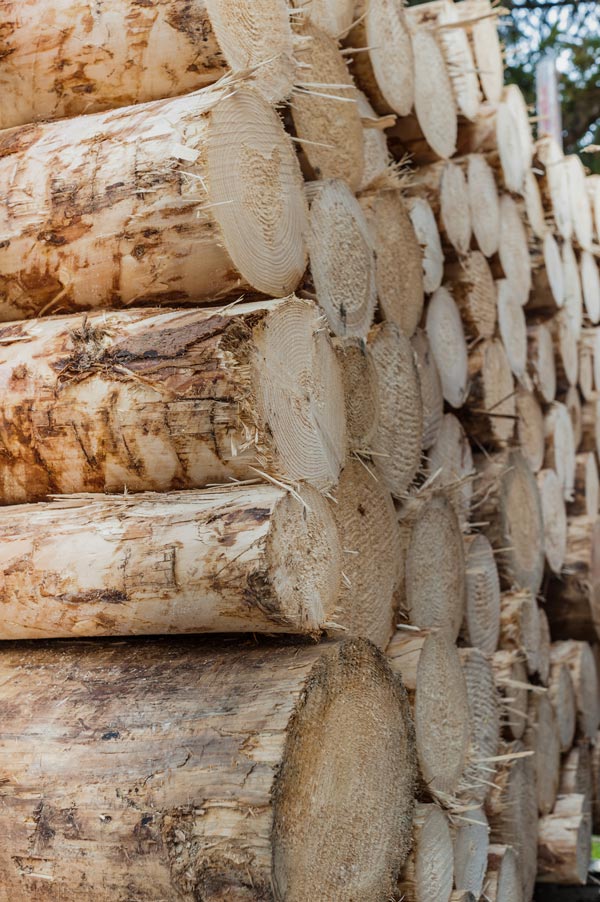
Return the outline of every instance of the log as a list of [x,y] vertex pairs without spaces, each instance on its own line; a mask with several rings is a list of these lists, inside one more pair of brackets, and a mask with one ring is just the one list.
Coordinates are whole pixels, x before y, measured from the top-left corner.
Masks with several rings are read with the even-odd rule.
[[544,568],[543,525],[540,497],[535,478],[524,458],[518,451],[506,451],[490,458],[480,457],[475,461],[478,472],[478,492],[481,496],[477,519],[487,524],[483,529],[496,553],[501,582],[505,589],[518,588],[528,589],[536,595],[541,585]]
[[489,0],[464,0],[456,9],[461,19],[465,22],[473,48],[477,70],[485,97],[490,101],[496,102],[501,99],[503,90],[504,72],[502,53],[497,30],[497,22]]
[[582,795],[574,794],[558,798],[553,812],[540,819],[538,843],[538,866],[537,883],[565,884],[570,886],[586,884],[591,853],[591,819],[589,813],[584,810],[584,799]]
[[449,902],[452,892],[454,876],[454,860],[452,838],[447,816],[439,805],[430,803],[416,805],[413,823],[413,834],[412,849],[400,876],[399,887],[401,898],[407,902],[427,902],[433,898],[442,902]]
[[512,739],[522,739],[527,725],[528,697],[529,692],[527,669],[522,655],[512,650],[501,650],[494,653],[491,660],[497,686],[501,701],[501,712],[503,731]]
[[376,368],[370,351],[363,340],[358,338],[343,338],[335,337],[333,342],[341,374],[345,407],[347,445],[350,452],[367,454],[372,445],[377,426],[380,387]]
[[356,89],[357,103],[363,129],[363,175],[358,191],[364,191],[377,186],[379,182],[388,176],[392,162],[388,149],[384,129],[387,122],[386,118],[379,118],[377,114],[362,91]]
[[489,848],[487,869],[485,881],[485,893],[489,902],[524,902],[524,899],[517,857],[512,846],[491,844]]
[[541,401],[548,404],[553,402],[556,396],[556,370],[552,334],[548,326],[542,323],[528,327],[527,332],[528,352],[527,357],[530,375],[536,391]]
[[541,191],[537,178],[532,169],[530,169],[526,172],[523,187],[523,196],[527,221],[533,236],[543,242],[547,235],[552,235],[546,218],[546,214],[543,205]]
[[386,648],[395,628],[396,599],[394,594],[401,577],[400,540],[393,500],[381,481],[361,461],[354,459],[346,464],[335,492],[332,510],[342,543],[342,576],[336,608],[329,619],[335,625],[334,630],[341,627],[345,634],[365,637],[381,648]]
[[351,70],[358,85],[368,98],[377,112],[382,115],[393,113],[403,116],[408,115],[413,107],[415,86],[414,57],[410,32],[404,8],[391,0],[377,0],[373,3],[366,0],[357,0],[353,4],[353,27],[344,42],[347,48],[357,50],[351,61]]
[[385,320],[396,323],[408,338],[413,335],[421,319],[424,301],[422,252],[405,203],[401,191],[390,186],[362,194],[359,201],[368,224],[375,255],[375,274],[377,294],[382,315]]
[[194,303],[252,289],[271,296],[284,297],[297,287],[305,270],[307,216],[300,171],[293,145],[275,111],[252,89],[241,84],[234,89],[218,86],[180,97],[77,118],[29,126],[5,133],[0,142],[0,182],[6,187],[0,205],[3,241],[0,250],[0,320],[5,321],[91,308]]
[[595,399],[596,395],[594,377],[595,355],[592,349],[587,346],[583,341],[580,341],[579,348],[578,371],[578,387],[584,402],[589,402]]
[[591,764],[592,786],[591,796],[592,826],[594,834],[597,834],[600,822],[600,737],[597,732],[591,750]]
[[377,427],[373,440],[371,452],[384,483],[395,498],[401,499],[413,481],[420,466],[423,429],[423,410],[419,380],[414,354],[409,340],[394,323],[383,323],[373,327],[369,335],[368,343],[378,375],[380,388]]
[[429,203],[435,216],[441,239],[447,252],[462,255],[467,253],[471,244],[472,226],[470,199],[466,177],[462,167],[455,162],[442,160],[427,166],[423,166],[410,172],[410,180],[407,190],[411,196],[424,199]]
[[445,60],[447,64],[455,96],[459,114],[469,119],[474,119],[478,111],[481,98],[477,74],[469,39],[465,29],[456,26],[460,21],[460,13],[452,0],[433,0],[419,5],[420,9],[409,12],[419,24],[428,25],[438,31]]
[[[393,671],[400,674],[409,694],[413,710],[418,762],[425,791],[435,800],[449,803],[459,787],[467,762],[470,732],[470,718],[466,683],[458,652],[453,643],[443,634],[398,630],[386,651]],[[440,692],[440,686],[444,686],[444,693]]]
[[532,271],[532,288],[526,307],[527,314],[533,313],[538,316],[552,316],[565,305],[565,275],[560,248],[552,232],[547,232],[540,249],[531,255]]
[[562,149],[552,136],[543,136],[535,145],[536,166],[541,168],[544,174],[541,181],[542,194],[546,205],[551,211],[558,232],[563,239],[569,240],[573,232],[573,224],[572,220],[567,169],[564,164],[564,155]]
[[537,849],[537,830],[538,822],[533,757],[527,752],[522,756],[522,745],[518,742],[503,747],[506,759],[502,761],[495,779],[495,786],[492,790],[486,806],[486,811],[491,829],[490,840],[492,844],[512,846],[515,851],[523,893],[523,900],[532,899],[536,873]]
[[458,133],[457,150],[459,154],[480,153],[485,155],[487,161],[493,168],[500,184],[511,193],[521,193],[529,164],[519,134],[514,112],[506,102],[482,103],[478,116],[473,122],[461,121]]
[[518,387],[515,397],[517,419],[516,430],[518,445],[520,450],[533,472],[537,473],[543,466],[545,452],[544,419],[542,409],[533,392]]
[[499,645],[500,649],[516,652],[525,661],[528,674],[532,676],[537,672],[540,640],[539,610],[536,599],[528,590],[516,590],[502,593],[500,601],[500,628]]
[[[3,772],[11,772],[15,787],[27,785],[29,791],[5,793],[2,809],[4,843],[1,865],[6,896],[34,898],[50,883],[52,894],[70,902],[92,887],[94,899],[136,898],[177,899],[296,899],[311,897],[316,884],[324,900],[349,893],[357,898],[389,897],[409,847],[415,777],[414,738],[404,690],[379,653],[364,640],[313,647],[216,646],[193,639],[186,643],[155,640],[138,643],[4,646],[1,657],[5,704],[1,750]],[[29,737],[35,737],[35,767],[27,750]],[[368,742],[369,757],[358,755],[358,742]],[[331,842],[321,873],[314,866]],[[340,796],[335,786],[349,785],[349,796]]]
[[499,334],[503,346],[512,372],[516,380],[523,385],[528,386],[530,381],[527,375],[527,325],[524,311],[507,279],[503,279],[496,282]]
[[583,328],[580,339],[580,349],[585,351],[592,359],[593,385],[590,385],[589,395],[583,391],[580,378],[580,385],[585,401],[595,400],[595,390],[597,391],[600,386],[600,329],[592,328]]
[[463,634],[466,644],[479,649],[488,656],[497,650],[500,630],[500,588],[498,572],[492,546],[482,533],[465,537],[466,602]]
[[571,154],[564,157],[564,165],[567,171],[567,177],[569,189],[569,195],[573,225],[574,235],[580,248],[590,251],[593,241],[593,223],[592,210],[589,201],[586,179],[586,170],[579,156],[575,154]]
[[580,269],[571,242],[566,240],[562,246],[562,256],[564,276],[565,291],[564,312],[577,342],[580,338],[583,322],[583,296]]
[[529,109],[523,93],[517,84],[511,83],[504,86],[502,101],[507,105],[511,112],[516,126],[525,165],[525,173],[531,169],[534,154],[534,143],[531,126]]
[[487,257],[492,257],[499,250],[500,234],[500,208],[499,199],[494,172],[482,154],[470,154],[467,158],[467,172],[469,203],[474,237],[481,252]]
[[553,707],[556,720],[558,738],[561,752],[568,752],[573,744],[576,724],[576,705],[574,687],[568,666],[560,661],[550,667],[550,674],[548,688],[548,697]]
[[[304,486],[298,496],[270,484],[179,493],[114,496],[80,495],[44,504],[0,508],[2,602],[4,615],[0,624],[0,639],[11,639],[202,632],[280,632],[317,634],[331,618],[340,590],[343,555],[333,516],[326,502],[317,491]],[[391,619],[391,591],[387,616]]]
[[410,340],[415,356],[421,391],[423,410],[423,434],[422,447],[426,450],[431,448],[437,440],[441,430],[444,414],[444,405],[441,382],[431,348],[425,331],[418,329]]
[[485,340],[475,346],[469,355],[469,380],[470,390],[462,418],[467,433],[473,442],[480,447],[499,448],[506,447],[512,440],[515,428],[516,414],[514,383],[510,365],[502,342],[498,339]]
[[595,237],[600,240],[600,180],[597,175],[593,174],[587,177],[586,182],[592,210],[594,225]]
[[527,303],[532,285],[531,264],[526,231],[520,211],[516,203],[510,195],[504,193],[500,198],[500,236],[498,252],[499,261],[504,275],[508,282],[517,301],[523,306]]
[[297,30],[301,43],[296,53],[299,75],[290,106],[290,118],[297,141],[302,169],[307,180],[343,179],[354,192],[361,184],[364,172],[364,148],[363,128],[358,102],[358,92],[335,37],[331,37],[312,22],[306,22]]
[[579,739],[573,747],[565,757],[562,765],[559,791],[559,795],[563,796],[575,793],[580,794],[585,798],[585,806],[589,811],[594,797],[593,789],[592,752],[589,741]]
[[496,325],[497,303],[496,289],[490,268],[484,256],[478,251],[473,251],[458,262],[447,263],[445,269],[445,285],[450,291],[460,311],[466,335],[471,339],[489,339],[493,337]]
[[353,7],[353,0],[292,0],[292,6],[302,12],[302,20],[307,19],[332,37],[345,36],[354,22]]
[[569,668],[575,691],[577,715],[577,730],[583,738],[590,739],[594,737],[598,726],[600,713],[599,708],[599,700],[598,677],[594,657],[589,644],[583,641],[568,640],[553,643],[551,650],[551,660],[552,664],[561,662],[566,664]]
[[6,99],[0,116],[0,130],[40,120],[65,118],[182,94],[210,85],[228,71],[246,71],[269,101],[279,101],[290,95],[295,75],[292,33],[284,0],[265,0],[246,4],[237,16],[224,0],[201,0],[191,5],[179,0],[169,0],[151,5],[109,0],[93,10],[85,0],[56,0],[50,11],[43,0],[8,0],[3,10],[4,25],[0,50],[0,81]]
[[562,309],[548,324],[551,332],[554,350],[557,385],[563,390],[567,390],[569,386],[578,384],[578,340],[566,309]]
[[547,591],[547,611],[551,626],[553,637],[559,639],[569,638],[584,641],[593,641],[600,633],[600,548],[596,546],[600,540],[600,521],[596,519],[592,521],[585,516],[569,517],[567,533],[567,551],[562,574],[549,583]]
[[572,501],[569,505],[569,515],[577,517],[584,516],[593,521],[598,517],[600,499],[600,482],[598,476],[598,467],[596,455],[589,451],[583,451],[575,456],[575,491]]
[[388,145],[394,157],[400,160],[407,152],[418,165],[452,157],[456,153],[457,127],[457,107],[447,63],[444,56],[438,32],[418,22],[419,12],[418,7],[410,7],[405,10],[411,32],[414,63],[414,113],[410,115],[400,115],[395,124],[388,131]]
[[444,398],[453,408],[460,408],[466,400],[468,393],[468,353],[465,335],[459,310],[452,296],[446,288],[442,286],[432,296],[427,307],[425,328],[441,380]]
[[544,549],[547,564],[553,574],[560,574],[564,566],[567,552],[567,514],[563,488],[559,479],[554,469],[548,468],[537,473],[537,479],[541,502],[544,531]]
[[528,749],[535,751],[533,759],[538,812],[542,817],[549,814],[555,806],[559,786],[561,758],[560,739],[558,733],[558,726],[552,703],[543,690],[542,692],[531,692],[528,711],[528,725],[525,735],[525,743]]
[[428,452],[428,459],[426,465],[428,477],[432,480],[435,487],[443,490],[451,501],[463,527],[469,521],[471,501],[473,494],[473,484],[474,468],[470,444],[458,419],[451,414],[446,414],[443,418],[438,438]]
[[549,681],[549,677],[551,664],[551,635],[548,617],[543,607],[538,607],[540,626],[540,648],[538,658],[538,678],[542,685],[547,686]]
[[455,828],[453,832],[454,854],[454,880],[458,891],[465,893],[471,893],[473,899],[480,899],[484,888],[489,846],[489,826],[482,808],[467,810],[464,814],[455,816]]
[[582,438],[578,451],[592,453],[598,456],[600,453],[600,398],[595,397],[595,399],[582,405]]
[[442,282],[444,266],[444,256],[437,224],[431,207],[426,199],[419,197],[408,197],[407,203],[412,224],[422,252],[423,286],[425,293],[431,294],[439,288]]
[[457,639],[465,614],[466,586],[465,563],[462,534],[458,518],[449,500],[440,491],[429,495],[418,495],[406,501],[399,510],[398,521],[404,567],[398,594],[400,615],[414,627],[436,630],[445,635],[453,642]]
[[574,444],[576,449],[578,449],[582,439],[582,405],[578,388],[574,385],[570,385],[566,392],[560,397],[560,401],[564,404],[568,411],[572,426]]
[[294,298],[225,308],[188,311],[133,311],[37,320],[0,327],[0,384],[3,388],[0,496],[4,504],[43,499],[51,493],[140,491],[198,487],[231,479],[256,479],[257,470],[295,481],[304,480],[324,490],[336,484],[345,451],[345,421],[341,378],[336,358],[315,305]]
[[585,311],[591,323],[595,325],[600,322],[600,275],[595,257],[588,251],[582,251],[580,258],[580,280],[583,298],[583,303]]
[[459,788],[461,799],[470,803],[483,804],[488,795],[495,770],[495,764],[500,738],[500,706],[496,688],[494,671],[488,658],[480,649],[462,648],[459,653],[466,683],[469,709],[470,739],[466,766]]
[[334,334],[365,339],[372,323],[377,302],[376,273],[372,239],[368,224],[361,207],[346,183],[337,178],[308,184],[311,193],[309,245],[311,278],[316,297],[326,316],[329,327]]
[[554,470],[562,490],[565,501],[572,501],[574,490],[576,459],[576,446],[572,423],[569,413],[565,405],[559,402],[554,402],[546,415],[544,425],[546,446],[544,462],[544,466]]

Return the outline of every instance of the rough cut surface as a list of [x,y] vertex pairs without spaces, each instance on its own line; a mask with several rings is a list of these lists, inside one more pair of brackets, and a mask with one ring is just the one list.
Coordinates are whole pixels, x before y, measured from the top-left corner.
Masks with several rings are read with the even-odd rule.
[[391,895],[410,843],[415,777],[414,736],[404,690],[379,653],[367,642],[358,640],[315,647],[278,647],[155,640],[132,644],[3,646],[0,652],[0,674],[5,687],[0,748],[0,768],[13,774],[13,792],[5,792],[0,815],[3,837],[0,861],[5,897],[34,899],[49,883],[56,899],[77,902],[85,895],[100,901],[151,896],[155,899],[209,900],[345,902],[348,898],[381,900]]

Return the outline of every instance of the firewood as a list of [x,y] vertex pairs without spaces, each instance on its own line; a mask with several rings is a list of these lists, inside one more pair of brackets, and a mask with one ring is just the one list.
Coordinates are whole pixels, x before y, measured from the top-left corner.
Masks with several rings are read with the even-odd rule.
[[395,498],[401,499],[415,478],[420,465],[423,430],[423,410],[419,380],[414,354],[409,340],[394,323],[383,323],[373,327],[369,335],[368,345],[377,371],[380,386],[377,425],[371,451],[384,483]]
[[5,100],[0,115],[1,130],[39,120],[58,119],[183,94],[211,84],[228,71],[246,71],[269,101],[280,101],[290,94],[295,76],[292,35],[286,3],[281,0],[252,0],[236,13],[222,0],[201,0],[190,5],[182,0],[165,0],[157,6],[122,0],[108,0],[92,11],[86,0],[55,0],[50,14],[44,0],[8,0],[3,12],[5,25],[3,30],[0,75]]
[[470,733],[467,761],[459,789],[461,800],[483,804],[489,793],[493,778],[500,739],[500,708],[493,667],[488,658],[481,650],[473,648],[461,648],[459,652],[467,689]]
[[[320,646],[258,647],[254,644],[217,646],[196,640],[166,642],[161,639],[135,643],[5,646],[0,652],[4,705],[0,758],[2,769],[29,792],[6,794],[2,808],[4,842],[1,855],[5,893],[13,898],[33,898],[40,893],[40,874],[52,881],[52,893],[73,900],[91,887],[94,899],[142,898],[150,892],[156,899],[293,899],[314,898],[315,885],[321,898],[389,898],[409,848],[415,780],[414,736],[404,690],[379,653],[363,639]],[[35,736],[35,768],[31,768],[30,739]],[[325,850],[327,863],[322,872],[317,866]]]
[[3,241],[0,250],[0,319],[4,321],[91,308],[160,304],[178,305],[229,296],[249,289],[282,298],[298,286],[306,267],[305,237],[307,216],[300,171],[293,145],[275,111],[252,89],[239,84],[234,90],[217,86],[180,97],[72,119],[29,126],[5,133],[1,139],[0,182],[6,187],[0,203]]
[[591,520],[585,516],[570,517],[568,522],[567,537],[567,550],[563,572],[548,584],[546,609],[551,623],[553,637],[563,639],[575,639],[583,641],[593,641],[600,632],[600,549],[597,544],[600,540],[600,519]]
[[500,589],[498,572],[492,547],[483,533],[465,537],[466,598],[465,615],[463,631],[466,644],[479,649],[486,654],[493,654],[497,648],[500,630]]
[[337,336],[366,338],[374,316],[377,300],[376,274],[372,240],[367,221],[359,204],[346,183],[338,178],[309,184],[311,198],[309,239],[310,267],[312,282],[318,302],[325,312],[330,329]]
[[553,574],[560,574],[564,565],[567,552],[567,516],[565,499],[562,485],[554,469],[548,468],[537,473],[537,479],[542,509],[544,533],[544,548],[546,561]]
[[472,893],[472,898],[477,899],[481,898],[485,883],[489,846],[489,826],[482,808],[470,808],[463,813],[455,815],[453,819],[454,823],[453,838],[454,848],[454,872],[455,884],[459,892]]
[[470,715],[466,683],[458,652],[453,643],[443,634],[409,631],[400,629],[393,637],[387,651],[392,669],[400,674],[409,694],[414,716],[418,762],[424,790],[432,797],[444,803],[450,802],[459,788],[468,758],[470,730]]
[[[0,508],[0,567],[4,616],[0,625],[1,639],[214,632],[281,632],[318,634],[328,620],[350,619],[334,611],[340,594],[345,558],[329,504],[316,490],[303,486],[298,495],[272,485],[253,485],[164,494],[145,493],[134,495],[75,495],[48,503]],[[389,591],[387,617],[391,621],[392,599]],[[394,528],[393,510],[386,527]]]
[[441,902],[449,902],[452,891],[454,875],[454,862],[452,838],[447,816],[437,804],[428,803],[416,805],[413,826],[413,838],[412,849],[400,876],[399,887],[401,898],[407,902],[427,902],[432,899]]
[[337,178],[345,180],[352,190],[357,190],[362,181],[364,170],[363,129],[358,103],[358,92],[335,37],[331,37],[311,22],[298,26],[298,34],[301,42],[296,54],[299,70],[299,81],[290,104],[291,120],[297,141],[302,169],[308,180]]
[[405,203],[401,191],[387,186],[361,194],[360,204],[368,224],[375,253],[375,276],[378,300],[383,318],[398,325],[405,335],[412,336],[421,319],[424,301],[422,252]]
[[304,480],[324,490],[336,483],[345,453],[345,423],[342,384],[337,360],[315,305],[294,298],[225,308],[188,311],[133,311],[37,320],[0,327],[0,375],[6,388],[3,394],[4,452],[0,466],[0,497],[5,504],[41,499],[52,493],[140,491],[198,487],[235,479],[256,479],[258,471],[293,481]]
[[443,285],[432,296],[427,307],[426,320],[426,331],[441,380],[444,398],[453,408],[460,408],[464,403],[468,394],[468,354],[465,334],[459,310],[449,291]]
[[412,224],[418,241],[422,251],[423,283],[424,292],[431,294],[439,288],[442,282],[444,267],[444,256],[437,224],[431,207],[426,199],[419,197],[408,197],[407,203]]
[[584,810],[584,800],[582,795],[574,794],[560,797],[557,801],[553,812],[540,819],[538,843],[538,873],[536,878],[538,883],[566,884],[570,886],[586,884],[591,852],[591,819],[589,813]]
[[551,665],[548,689],[548,696],[554,710],[561,753],[568,752],[573,744],[576,722],[576,704],[573,683],[568,666],[562,662],[558,661]]
[[459,520],[449,500],[441,493],[436,493],[429,497],[418,496],[405,502],[398,514],[404,570],[399,591],[399,605],[401,614],[412,625],[421,629],[434,629],[444,633],[453,641],[457,638],[465,614],[466,582],[463,540]]
[[482,456],[478,457],[476,465],[478,470],[477,491],[480,496],[478,518],[486,524],[483,529],[495,550],[502,584],[505,589],[518,588],[529,589],[533,595],[537,594],[542,581],[544,569],[543,522],[539,492],[535,478],[524,458],[517,450],[494,455],[488,459]]
[[551,658],[552,664],[560,662],[567,664],[572,678],[575,692],[577,715],[577,730],[583,738],[590,739],[594,737],[599,724],[600,716],[598,678],[594,657],[588,643],[583,641],[566,640],[553,643],[551,650]]
[[422,445],[425,450],[430,449],[438,439],[442,426],[444,414],[444,405],[441,382],[437,368],[426,333],[419,328],[410,340],[415,356],[421,391],[423,410],[423,436]]

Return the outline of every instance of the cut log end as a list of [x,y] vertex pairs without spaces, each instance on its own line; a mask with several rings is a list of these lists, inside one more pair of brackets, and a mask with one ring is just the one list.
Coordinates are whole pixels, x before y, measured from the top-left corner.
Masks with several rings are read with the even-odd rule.
[[523,306],[527,303],[532,284],[531,262],[526,231],[518,206],[510,195],[505,194],[500,199],[500,230],[499,253],[500,264],[518,302]]
[[497,845],[491,845],[488,854],[488,868],[485,883],[485,891],[490,902],[525,902],[519,872],[518,861],[514,850],[511,846]]
[[338,38],[346,34],[351,27],[354,20],[353,0],[293,0],[292,6],[300,12],[319,28],[332,37]]
[[303,301],[296,301],[289,304],[281,305],[268,320],[265,329],[256,341],[256,350],[253,360],[253,374],[261,404],[264,421],[269,424],[275,447],[278,473],[293,481],[305,481],[325,490],[336,483],[346,452],[346,434],[342,378],[335,353],[315,307]]
[[538,810],[541,816],[549,814],[554,807],[559,787],[561,754],[557,723],[553,706],[547,695],[540,693],[535,693],[530,697],[528,716],[529,722],[525,737],[525,745],[534,752],[533,764],[535,769]]
[[469,192],[467,180],[462,168],[451,162],[444,164],[440,185],[440,210],[441,222],[446,238],[459,254],[466,254],[470,247],[472,231],[472,213],[471,196]]
[[365,338],[372,322],[376,304],[376,274],[372,243],[367,222],[361,208],[347,185],[340,180],[331,179],[316,185],[310,212],[310,232],[309,243],[311,272],[318,300],[326,315],[331,329],[336,335]]
[[456,152],[457,132],[457,109],[452,84],[440,44],[432,31],[425,27],[417,27],[412,36],[413,49],[415,64],[415,113],[419,126],[428,145],[437,156],[443,159],[449,159]]
[[467,689],[470,735],[467,763],[460,785],[460,799],[483,804],[489,794],[495,768],[494,760],[497,755],[500,737],[500,709],[494,671],[489,658],[481,650],[473,648],[462,648],[459,652]]
[[553,469],[546,469],[537,474],[537,478],[541,501],[544,526],[544,545],[546,558],[549,568],[556,574],[560,573],[564,564],[567,550],[567,519],[566,508],[563,491],[559,478]]
[[540,820],[538,843],[538,882],[573,886],[586,884],[591,852],[591,817],[586,809],[584,796],[576,794],[559,797],[553,812]]
[[253,288],[268,295],[282,297],[294,290],[300,282],[306,266],[305,236],[307,232],[307,214],[301,177],[292,143],[283,131],[277,113],[250,88],[238,87],[233,93],[217,102],[211,114],[207,143],[208,183],[211,210],[220,227],[224,245],[235,266]]
[[371,448],[377,425],[379,402],[379,382],[376,369],[369,350],[363,341],[357,338],[335,338],[333,341],[341,371],[345,403],[347,436],[348,447],[349,451],[364,452]]
[[479,899],[484,889],[489,847],[489,829],[487,819],[482,809],[476,808],[466,811],[455,818],[456,828],[454,834],[454,865],[455,885],[459,891],[472,893],[474,899]]
[[[414,742],[404,691],[399,681],[393,678],[383,659],[368,643],[358,640],[344,643],[331,655],[315,665],[289,729],[283,759],[274,794],[273,855],[273,881],[279,898],[310,898],[316,885],[326,899],[346,898],[348,894],[360,898],[391,896],[399,870],[409,849],[415,778]],[[358,767],[354,750],[368,746],[368,767]],[[339,793],[339,785],[347,787],[345,792]]]
[[429,449],[435,443],[441,430],[444,414],[444,403],[441,383],[435,360],[432,353],[426,333],[419,329],[411,339],[411,343],[415,354],[420,383],[423,408],[423,449]]
[[413,848],[400,879],[399,888],[402,898],[414,902],[424,902],[428,899],[434,899],[438,902],[448,902],[452,892],[454,872],[454,866],[452,838],[447,816],[437,804],[420,804],[416,806],[413,830]]
[[482,533],[468,539],[465,561],[466,573],[466,592],[465,635],[468,645],[478,648],[487,655],[492,654],[497,650],[500,628],[500,589],[498,573],[493,550],[488,540]]
[[431,294],[439,288],[443,280],[444,257],[439,233],[434,214],[428,202],[423,198],[416,197],[409,200],[410,217],[419,243],[422,250],[423,272],[423,286],[426,293]]
[[452,502],[462,525],[468,523],[473,492],[473,480],[474,472],[473,459],[470,444],[458,419],[453,414],[447,414],[443,417],[437,440],[429,450],[427,470],[429,476],[434,479],[434,485],[439,488],[443,488]]
[[503,279],[496,282],[498,315],[500,336],[513,374],[520,383],[526,385],[529,381],[526,374],[527,362],[527,330],[525,314],[514,293],[508,280]]
[[561,753],[568,752],[572,745],[575,736],[576,718],[576,703],[573,683],[568,666],[562,662],[558,662],[550,667],[548,690],[548,695],[554,710],[557,726],[557,730]]
[[468,158],[467,170],[469,203],[470,207],[473,232],[480,251],[487,257],[493,256],[498,250],[500,238],[500,210],[498,193],[494,173],[483,155],[477,154],[471,154]]
[[480,446],[502,448],[511,442],[514,433],[516,414],[514,382],[509,361],[502,342],[496,338],[483,342],[474,348],[469,357],[470,389],[470,401],[465,408],[464,415],[466,431]]
[[517,425],[517,436],[520,449],[527,462],[535,474],[543,467],[545,452],[544,419],[542,408],[533,393],[520,388],[516,395]]
[[426,318],[426,330],[441,380],[445,400],[455,408],[460,408],[465,401],[468,393],[468,357],[467,346],[461,317],[456,303],[446,288],[441,287],[432,296],[428,306]]
[[461,311],[466,330],[470,337],[489,339],[494,335],[497,311],[496,287],[488,263],[480,251],[472,251],[458,263],[446,267],[446,284],[451,290],[454,298]]

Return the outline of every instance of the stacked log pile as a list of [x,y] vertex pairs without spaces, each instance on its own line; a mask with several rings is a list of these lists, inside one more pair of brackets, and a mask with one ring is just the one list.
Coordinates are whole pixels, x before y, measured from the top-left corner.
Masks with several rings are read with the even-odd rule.
[[0,374],[0,686],[1,798],[0,899],[108,899],[361,902],[479,899],[529,902],[536,882],[584,883],[593,822],[600,828],[600,542],[598,461],[600,452],[600,202],[598,184],[548,137],[533,138],[528,108],[516,86],[505,86],[496,11],[488,0],[439,0],[411,6],[362,0],[163,0],[159,3],[5,2],[0,32]]

